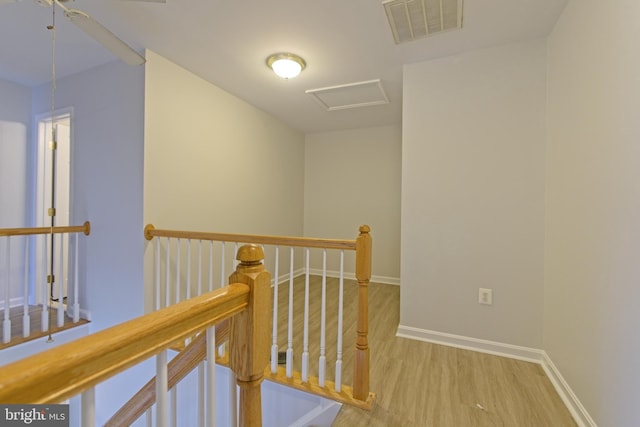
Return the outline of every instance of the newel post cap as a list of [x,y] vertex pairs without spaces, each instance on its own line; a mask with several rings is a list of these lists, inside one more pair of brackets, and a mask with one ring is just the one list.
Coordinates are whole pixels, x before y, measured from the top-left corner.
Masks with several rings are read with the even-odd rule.
[[260,263],[264,258],[264,252],[261,246],[253,244],[244,245],[239,248],[235,259],[239,261],[243,264],[253,264]]

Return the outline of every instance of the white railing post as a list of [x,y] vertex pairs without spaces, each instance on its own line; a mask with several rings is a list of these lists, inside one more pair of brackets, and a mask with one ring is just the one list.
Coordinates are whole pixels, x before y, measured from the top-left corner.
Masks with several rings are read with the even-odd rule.
[[337,338],[337,353],[335,375],[335,391],[341,392],[342,387],[342,365],[343,333],[343,314],[344,292],[344,249],[340,253],[339,289],[338,315]]
[[80,320],[79,291],[79,236],[77,233],[74,238],[75,247],[74,260],[74,291],[73,295],[74,299],[73,304],[73,322],[76,323]]
[[171,240],[167,236],[167,244],[165,260],[166,263],[165,268],[165,307],[168,307],[170,304],[170,256]]
[[186,276],[186,299],[190,299],[191,297],[191,239],[187,239],[187,244],[186,263],[187,267]]
[[198,393],[197,391],[198,401],[197,403],[198,407],[198,414],[197,423],[198,427],[205,427],[205,416],[206,412],[205,407],[206,398],[205,391],[205,381],[206,363],[206,359],[199,363],[197,368],[198,386]]
[[159,310],[161,307],[161,303],[160,296],[161,292],[160,287],[161,280],[160,273],[160,258],[161,238],[156,238],[154,243],[155,245],[155,264],[154,268],[155,272],[154,282],[155,286],[155,310]]
[[31,236],[25,236],[25,252],[24,263],[25,267],[24,274],[23,301],[23,337],[27,338],[30,334],[30,326],[29,303],[29,295],[30,267],[29,258],[30,244]]
[[95,426],[95,388],[92,387],[84,391],[81,395],[81,423],[82,427],[91,427]]
[[206,426],[214,426],[216,417],[216,362],[215,333],[215,326],[207,329],[206,332],[206,372],[207,376],[206,383],[206,408],[205,412],[206,416]]
[[41,290],[42,299],[41,324],[41,331],[44,332],[48,331],[49,327],[49,291],[47,288],[47,262],[48,258],[47,251],[47,243],[48,239],[43,235],[42,254],[42,276],[41,281],[42,285]]
[[181,257],[181,239],[179,238],[177,239],[176,260],[176,269],[175,284],[176,290],[175,294],[176,298],[175,302],[176,304],[181,301],[180,291],[181,285],[180,277]]
[[305,283],[304,306],[303,336],[302,370],[301,377],[303,383],[307,383],[309,374],[308,372],[309,364],[309,273],[310,275],[309,256],[310,251],[309,248],[305,248]]
[[156,355],[156,427],[168,427],[168,383],[167,360],[167,351],[165,349]]
[[279,284],[278,285],[279,250],[279,246],[275,246],[275,251],[274,279],[273,308],[272,333],[271,363],[271,372],[275,374],[277,372],[278,362],[278,340],[277,342],[278,334],[278,290]]
[[5,240],[5,262],[6,268],[4,292],[4,309],[3,332],[3,342],[8,343],[11,339],[11,331],[10,308],[10,271],[11,267],[10,246],[10,236],[7,236]]
[[213,291],[213,264],[214,260],[213,249],[213,241],[209,241],[209,275],[208,290],[209,292]]
[[326,249],[323,249],[322,276],[321,314],[320,351],[318,373],[318,380],[319,386],[324,387],[325,385],[326,355],[325,353],[326,349],[326,256],[327,254]]
[[198,296],[202,294],[202,240],[198,240],[198,250],[197,271],[197,294]]
[[64,255],[64,237],[62,234],[59,239],[60,243],[59,243],[58,266],[58,273],[57,302],[57,326],[61,328],[64,324],[64,285],[66,281],[66,270],[64,267],[64,261],[66,257]]
[[290,268],[289,273],[288,318],[288,334],[286,358],[286,377],[290,379],[293,375],[293,307],[294,301],[293,297],[294,287],[294,279],[293,275],[294,267],[294,250],[292,246],[290,249]]

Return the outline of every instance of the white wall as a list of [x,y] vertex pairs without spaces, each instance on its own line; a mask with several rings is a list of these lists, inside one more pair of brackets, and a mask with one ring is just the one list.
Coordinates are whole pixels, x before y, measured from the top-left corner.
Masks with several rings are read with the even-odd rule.
[[[304,152],[304,135],[288,127],[273,117],[172,63],[151,51],[147,51],[145,115],[145,173],[144,210],[145,223],[153,223],[157,228],[234,233],[302,236],[303,230]],[[283,263],[281,271],[287,270]],[[230,263],[232,254],[226,260]]]
[[[91,221],[91,235],[84,239],[87,266],[82,278],[88,286],[85,303],[80,306],[91,310],[93,332],[142,314],[142,254],[144,238],[142,232],[143,102],[144,76],[142,67],[130,67],[116,61],[103,66],[59,80],[56,91],[56,108],[72,107],[74,111],[72,127],[72,156],[71,222],[81,224],[86,220]],[[50,86],[46,84],[34,89],[34,114],[48,112],[50,100]]]
[[[529,347],[541,348],[542,341],[545,115],[545,44],[543,40],[470,52],[434,61],[404,65],[402,170],[402,259],[401,328],[408,328],[420,336],[433,331]],[[493,288],[493,306],[478,305],[479,287]]]
[[[366,224],[370,226],[373,240],[372,273],[374,280],[399,284],[400,272],[400,188],[401,166],[401,126],[386,126],[371,128],[307,134],[305,143],[304,236],[346,239],[357,238],[359,225]],[[338,265],[328,264],[328,270],[338,270]],[[353,274],[353,262],[344,265]]]
[[605,2],[585,0],[570,2],[549,39],[548,140],[545,306],[544,313],[544,348],[598,425],[628,427],[640,425],[640,381],[640,335],[637,328],[640,323],[640,261],[640,122],[637,115],[640,110],[640,52],[638,48],[640,5],[637,1],[616,0]]
[[[28,143],[31,103],[31,92],[29,88],[0,79],[0,228],[23,227],[29,225],[28,192],[31,182],[27,173],[29,163],[28,148]],[[13,237],[10,241],[10,247],[11,267],[5,266],[6,252],[6,238],[0,238],[0,273],[0,277],[5,278],[6,274],[5,268],[10,268],[9,279],[11,284],[20,284],[24,275],[24,266],[25,238]],[[12,286],[9,295],[12,304],[19,304],[21,300],[22,290],[21,286]],[[0,303],[4,304],[4,291],[0,297]]]
[[168,61],[148,50],[146,70],[145,176],[145,221],[154,223],[157,227],[245,233],[302,234],[304,136],[256,108]]
[[[91,235],[82,240],[81,253],[86,256],[86,269],[81,272],[81,280],[88,287],[83,306],[92,314],[91,333],[143,314],[143,225],[142,221],[143,181],[144,68],[128,66],[116,61],[93,69],[61,79],[57,83],[56,108],[73,107],[72,140],[72,204],[71,221],[75,224],[91,220]],[[97,399],[100,403],[97,416],[99,421],[110,415],[127,396],[118,390],[119,378],[98,387]],[[49,110],[50,85],[43,85],[33,90],[33,107],[35,115]],[[136,388],[133,374],[129,374],[127,391]],[[146,376],[138,378],[138,383],[150,379]]]
[[19,227],[27,225],[27,193],[30,183],[27,175],[28,155],[28,141],[31,107],[31,92],[29,88],[3,80],[0,81],[0,142],[0,227]]

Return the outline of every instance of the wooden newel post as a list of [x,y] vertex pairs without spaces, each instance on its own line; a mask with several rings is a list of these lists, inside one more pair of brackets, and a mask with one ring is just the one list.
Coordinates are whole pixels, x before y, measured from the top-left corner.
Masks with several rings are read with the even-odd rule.
[[366,401],[369,396],[369,362],[370,358],[369,354],[368,337],[368,287],[371,276],[371,264],[372,242],[370,234],[370,228],[367,224],[359,227],[360,234],[356,240],[356,278],[358,282],[358,304],[357,335],[355,349],[353,395],[355,399]]
[[260,386],[262,382],[265,369],[269,363],[271,320],[270,310],[271,306],[270,275],[264,268],[262,261],[264,257],[262,248],[255,245],[244,245],[238,251],[236,259],[240,262],[235,271],[229,278],[229,283],[240,283],[247,284],[251,289],[249,305],[246,310],[231,318],[230,325],[230,338],[229,365],[237,378],[237,383],[240,388],[240,404],[239,427],[260,427],[262,422]]

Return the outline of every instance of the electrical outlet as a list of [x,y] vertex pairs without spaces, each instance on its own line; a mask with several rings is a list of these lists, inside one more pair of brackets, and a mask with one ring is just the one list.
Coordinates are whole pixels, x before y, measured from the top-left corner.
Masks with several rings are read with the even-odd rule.
[[479,304],[492,305],[492,289],[484,288],[479,288],[478,302]]

